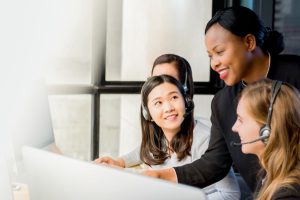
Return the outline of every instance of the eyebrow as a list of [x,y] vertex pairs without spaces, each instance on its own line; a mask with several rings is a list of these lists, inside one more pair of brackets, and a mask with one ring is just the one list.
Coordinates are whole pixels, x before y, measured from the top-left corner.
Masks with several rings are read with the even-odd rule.
[[[213,51],[220,45],[218,44],[212,48],[212,52]],[[207,51],[208,54],[211,52]]]

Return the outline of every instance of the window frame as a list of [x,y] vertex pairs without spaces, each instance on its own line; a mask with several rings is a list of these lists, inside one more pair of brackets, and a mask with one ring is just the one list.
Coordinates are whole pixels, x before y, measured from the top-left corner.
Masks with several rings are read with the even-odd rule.
[[[54,84],[48,85],[48,95],[79,95],[88,94],[92,96],[91,105],[91,148],[90,150],[91,160],[93,160],[99,156],[100,132],[100,114],[101,110],[100,99],[102,94],[139,94],[144,81],[106,81],[106,76],[105,74],[107,65],[106,67],[105,61],[100,64],[92,66],[92,79],[91,84]],[[224,84],[222,80],[220,80],[218,74],[210,68],[209,76],[209,81],[205,82],[194,82],[195,95],[210,95],[214,94],[218,91],[223,88]],[[224,0],[212,0],[212,15],[218,10],[225,7],[232,5],[232,1]],[[107,48],[105,46],[100,53],[106,54],[105,49]]]

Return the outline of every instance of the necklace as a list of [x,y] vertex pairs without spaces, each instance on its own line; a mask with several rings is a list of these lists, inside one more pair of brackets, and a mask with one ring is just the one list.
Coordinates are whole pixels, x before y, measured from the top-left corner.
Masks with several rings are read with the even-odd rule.
[[[267,72],[265,76],[265,79],[267,77],[270,69],[271,59],[270,53],[268,52],[267,51],[268,57],[268,67]],[[242,83],[242,87],[245,88],[247,85],[247,83],[243,80],[240,82]]]
[[269,52],[267,52],[268,54],[268,67],[267,72],[265,76],[266,77],[267,77],[270,69],[271,60],[271,56]]
[[242,82],[242,86],[244,89],[247,85],[247,83],[245,83],[242,79],[241,84]]

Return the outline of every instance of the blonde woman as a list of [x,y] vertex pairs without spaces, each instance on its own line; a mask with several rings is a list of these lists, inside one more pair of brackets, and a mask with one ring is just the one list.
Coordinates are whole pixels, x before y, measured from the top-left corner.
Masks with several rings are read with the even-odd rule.
[[248,86],[243,91],[237,109],[237,119],[232,129],[234,132],[238,132],[242,145],[241,149],[244,154],[255,154],[259,159],[263,170],[261,174],[260,190],[256,194],[256,199],[262,200],[293,199],[300,199],[300,95],[297,89],[280,81],[272,81],[268,79],[264,79]]

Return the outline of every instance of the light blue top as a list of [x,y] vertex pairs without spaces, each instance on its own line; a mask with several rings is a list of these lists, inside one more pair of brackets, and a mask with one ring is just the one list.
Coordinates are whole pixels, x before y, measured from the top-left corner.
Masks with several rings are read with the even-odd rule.
[[[198,118],[195,122],[195,126],[193,134],[193,141],[191,149],[191,156],[188,156],[182,160],[178,162],[176,153],[173,153],[170,158],[166,160],[163,164],[157,165],[152,165],[151,167],[153,169],[157,169],[168,168],[188,164],[200,158],[205,152],[209,144],[210,136],[210,128],[205,121],[201,122]],[[217,200],[220,199],[227,200],[231,200],[240,199],[240,192],[237,180],[232,169],[231,169],[227,176],[218,182],[204,188],[203,187],[203,191],[208,195],[208,199],[213,199]],[[131,167],[137,165],[142,165],[143,168],[151,168],[145,164],[144,165],[140,159],[140,147],[136,147],[134,150],[127,154],[120,157],[124,160],[126,167]]]

